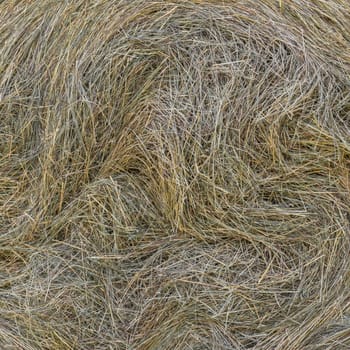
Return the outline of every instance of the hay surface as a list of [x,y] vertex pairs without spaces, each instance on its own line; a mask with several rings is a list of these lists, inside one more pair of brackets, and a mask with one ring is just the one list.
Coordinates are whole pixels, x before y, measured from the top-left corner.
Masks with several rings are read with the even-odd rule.
[[0,0],[0,349],[92,349],[179,350],[232,349],[311,350],[350,349],[350,4],[348,0],[238,1],[160,1],[122,0],[32,1]]

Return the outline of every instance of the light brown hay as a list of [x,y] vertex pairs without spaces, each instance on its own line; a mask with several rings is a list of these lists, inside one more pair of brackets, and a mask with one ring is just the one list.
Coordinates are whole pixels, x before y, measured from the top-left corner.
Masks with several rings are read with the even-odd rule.
[[350,349],[350,116],[350,3],[344,0],[282,1],[109,1],[15,1],[0,1],[0,348],[5,349],[191,349],[321,350]]

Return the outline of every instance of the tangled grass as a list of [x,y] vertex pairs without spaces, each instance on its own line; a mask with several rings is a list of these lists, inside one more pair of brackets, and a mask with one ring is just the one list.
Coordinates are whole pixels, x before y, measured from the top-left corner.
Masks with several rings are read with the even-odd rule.
[[58,1],[48,0],[1,0],[0,5],[0,349],[72,349],[199,350],[210,349],[333,350],[350,349],[350,4],[348,0],[262,0],[193,1],[97,0]]

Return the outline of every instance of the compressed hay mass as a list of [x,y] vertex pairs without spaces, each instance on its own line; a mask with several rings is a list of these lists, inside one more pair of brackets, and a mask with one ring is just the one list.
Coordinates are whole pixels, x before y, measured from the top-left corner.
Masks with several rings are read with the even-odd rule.
[[0,5],[0,349],[45,349],[202,350],[206,349],[337,350],[350,349],[350,5],[347,0],[261,0],[191,1],[93,0],[62,1],[40,0],[1,0]]

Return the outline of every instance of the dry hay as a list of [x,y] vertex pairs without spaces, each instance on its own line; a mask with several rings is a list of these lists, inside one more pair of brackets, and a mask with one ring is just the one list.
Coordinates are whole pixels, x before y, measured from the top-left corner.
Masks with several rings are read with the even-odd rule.
[[33,1],[1,0],[0,7],[0,349],[119,349],[151,350],[227,349],[316,350],[350,349],[350,4],[348,0],[222,1],[161,1],[121,0]]

